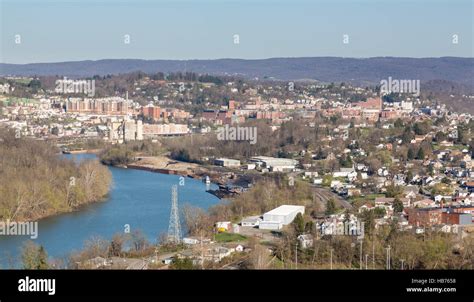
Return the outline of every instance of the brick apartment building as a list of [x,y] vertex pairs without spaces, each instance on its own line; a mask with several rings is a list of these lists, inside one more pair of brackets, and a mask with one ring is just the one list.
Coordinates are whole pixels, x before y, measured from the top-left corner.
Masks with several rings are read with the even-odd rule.
[[469,210],[464,207],[458,207],[454,208],[420,208],[408,209],[408,220],[410,225],[417,226],[422,226],[427,227],[436,225],[445,224],[454,225],[452,224],[463,225],[472,224],[472,215],[473,209]]
[[158,106],[151,105],[147,105],[147,106],[142,107],[142,114],[145,118],[149,118],[155,120],[157,120],[161,118],[161,108]]
[[111,98],[103,99],[89,99],[85,99],[77,100],[73,99],[67,100],[65,103],[66,112],[79,113],[91,114],[110,115],[123,115],[127,114],[129,108],[127,100],[121,99],[115,99]]

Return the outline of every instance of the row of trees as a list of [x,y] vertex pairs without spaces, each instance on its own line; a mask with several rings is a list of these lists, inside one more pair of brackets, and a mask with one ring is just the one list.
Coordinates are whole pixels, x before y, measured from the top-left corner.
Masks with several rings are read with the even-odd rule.
[[146,140],[144,141],[134,141],[123,143],[125,144],[111,145],[107,146],[101,153],[99,157],[100,157],[101,162],[107,165],[126,165],[134,161],[136,155],[155,156],[161,154],[165,151],[160,144]]

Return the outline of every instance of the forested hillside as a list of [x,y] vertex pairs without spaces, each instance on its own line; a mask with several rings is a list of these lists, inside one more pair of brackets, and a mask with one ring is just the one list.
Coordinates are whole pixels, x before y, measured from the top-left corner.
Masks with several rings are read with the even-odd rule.
[[73,210],[79,206],[92,202],[101,200],[108,194],[111,181],[111,175],[108,169],[97,161],[86,161],[76,164],[71,160],[63,158],[57,154],[57,150],[51,145],[43,141],[37,141],[15,138],[14,133],[4,130],[0,130],[0,221],[9,219],[17,221],[34,220],[62,212],[67,212]]

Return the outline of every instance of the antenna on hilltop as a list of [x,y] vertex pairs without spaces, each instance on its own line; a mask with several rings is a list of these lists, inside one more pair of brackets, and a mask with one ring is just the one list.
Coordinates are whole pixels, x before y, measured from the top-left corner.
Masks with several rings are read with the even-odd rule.
[[172,188],[172,196],[171,203],[172,201],[171,210],[169,223],[168,236],[168,241],[176,243],[176,244],[181,242],[181,228],[178,209],[178,189],[177,185],[173,185]]

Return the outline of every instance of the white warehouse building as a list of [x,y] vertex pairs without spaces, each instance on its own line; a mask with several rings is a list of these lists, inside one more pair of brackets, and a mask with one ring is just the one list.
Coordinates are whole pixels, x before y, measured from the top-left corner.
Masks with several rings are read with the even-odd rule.
[[305,210],[305,206],[289,205],[283,205],[279,207],[272,210],[268,212],[263,214],[263,220],[259,224],[259,228],[262,229],[277,230],[281,229],[285,225],[290,224],[294,219],[298,213],[304,214]]
[[218,158],[214,160],[214,164],[218,166],[229,167],[239,167],[241,164],[239,160],[232,159],[226,158]]
[[250,161],[255,163],[260,166],[270,169],[271,171],[278,172],[283,172],[290,171],[294,170],[298,163],[298,161],[293,159],[283,158],[278,158],[263,156],[258,156],[256,157],[251,157]]

